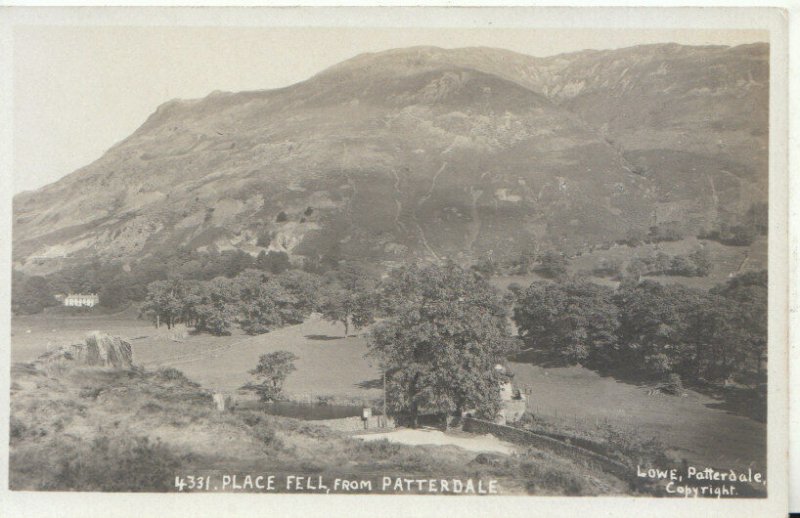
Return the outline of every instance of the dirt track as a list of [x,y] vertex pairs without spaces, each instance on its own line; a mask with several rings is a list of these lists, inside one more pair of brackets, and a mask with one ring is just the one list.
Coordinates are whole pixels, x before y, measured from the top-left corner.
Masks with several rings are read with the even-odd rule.
[[455,435],[432,429],[414,429],[400,428],[390,432],[365,434],[354,436],[366,441],[372,441],[386,439],[391,442],[413,445],[450,445],[476,452],[487,452],[509,454],[515,451],[515,445],[499,439],[490,434],[482,435]]

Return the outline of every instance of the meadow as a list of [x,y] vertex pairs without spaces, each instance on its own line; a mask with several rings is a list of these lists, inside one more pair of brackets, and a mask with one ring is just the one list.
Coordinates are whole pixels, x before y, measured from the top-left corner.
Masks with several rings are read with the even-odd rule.
[[681,396],[671,396],[656,392],[650,396],[649,386],[620,381],[580,366],[554,367],[512,362],[515,385],[531,390],[527,404],[528,411],[534,416],[548,422],[563,433],[589,438],[609,428],[645,440],[655,438],[666,447],[668,456],[679,462],[684,460],[696,466],[740,469],[747,466],[763,470],[766,465],[766,427],[764,423],[723,409],[722,401],[686,388]]
[[134,363],[149,369],[172,367],[179,369],[190,379],[211,390],[233,392],[252,379],[248,371],[256,366],[260,355],[279,350],[295,353],[297,370],[289,377],[284,388],[286,395],[291,399],[316,401],[317,397],[326,396],[339,401],[369,401],[382,395],[381,374],[365,357],[366,344],[363,334],[354,334],[344,337],[342,324],[331,324],[315,314],[301,324],[278,329],[266,334],[250,336],[235,328],[230,336],[213,336],[209,334],[191,334],[175,342],[165,327],[157,329],[148,321],[136,319],[129,311],[121,314],[91,318],[38,315],[12,318],[12,363],[31,361],[50,348],[64,344],[79,343],[88,332],[94,329],[132,339]]
[[[263,335],[249,336],[236,331],[230,336],[216,337],[206,334],[188,335],[183,342],[171,341],[165,329],[157,330],[147,321],[137,320],[129,313],[92,318],[33,316],[12,319],[12,363],[30,361],[50,347],[64,343],[77,343],[92,328],[137,339],[133,340],[134,362],[150,370],[173,366],[206,389],[229,392],[235,390],[250,379],[248,371],[254,367],[261,354],[277,350],[287,350],[297,355],[297,371],[290,375],[285,386],[287,397],[297,400],[315,401],[320,398],[340,402],[377,401],[382,393],[380,372],[365,358],[366,344],[363,333],[344,337],[342,324],[331,324],[314,315],[302,324],[285,327]],[[726,467],[765,466],[765,424],[725,409],[724,401],[687,389],[684,396],[648,395],[648,386],[620,381],[579,366],[546,367],[525,362],[512,362],[517,387],[530,390],[528,412],[578,436],[609,427],[647,439],[655,437],[665,445],[673,457],[703,466]]]

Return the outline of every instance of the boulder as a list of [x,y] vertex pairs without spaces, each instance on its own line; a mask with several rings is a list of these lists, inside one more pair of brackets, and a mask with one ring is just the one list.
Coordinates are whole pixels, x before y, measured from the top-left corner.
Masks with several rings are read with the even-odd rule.
[[80,363],[92,366],[100,366],[113,367],[121,369],[129,369],[133,366],[132,357],[132,348],[130,343],[117,336],[113,336],[97,331],[93,331],[87,335],[85,342],[85,346],[79,349],[75,359]]
[[49,371],[68,362],[81,365],[111,367],[121,369],[129,369],[133,367],[131,343],[118,336],[113,336],[97,331],[93,331],[87,335],[84,343],[61,346],[40,356],[35,363]]

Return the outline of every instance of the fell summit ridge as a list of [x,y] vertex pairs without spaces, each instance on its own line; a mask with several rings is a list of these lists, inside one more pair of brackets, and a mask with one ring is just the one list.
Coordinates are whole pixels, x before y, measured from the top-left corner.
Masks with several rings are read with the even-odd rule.
[[496,257],[511,256],[534,247],[573,252],[621,239],[628,233],[671,221],[688,234],[742,218],[752,204],[767,200],[769,50],[766,44],[696,47],[664,44],[536,58],[500,49],[415,47],[356,56],[297,84],[282,89],[234,93],[216,92],[202,99],[164,103],[134,133],[91,164],[40,190],[18,194],[14,200],[14,264],[19,268],[35,271],[57,268],[56,257],[130,260],[180,246],[202,250],[280,250],[298,258],[365,258],[378,262],[424,257],[469,260],[491,253]]

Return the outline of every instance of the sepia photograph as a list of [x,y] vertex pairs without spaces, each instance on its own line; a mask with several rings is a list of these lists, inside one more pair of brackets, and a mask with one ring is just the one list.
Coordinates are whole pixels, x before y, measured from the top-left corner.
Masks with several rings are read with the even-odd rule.
[[409,517],[411,498],[450,514],[440,497],[468,511],[543,505],[641,505],[703,505],[705,515],[783,516],[787,508],[787,301],[786,32],[777,10],[764,9],[755,18],[745,9],[643,11],[620,27],[621,10],[581,10],[582,24],[560,11],[439,9],[83,9],[7,10],[3,45],[10,158],[2,176],[7,209],[7,364],[7,498],[104,498],[116,494],[157,499],[159,493],[181,493],[198,508],[198,493],[249,502],[267,513],[288,494],[321,512],[339,497],[331,514],[363,504]]

